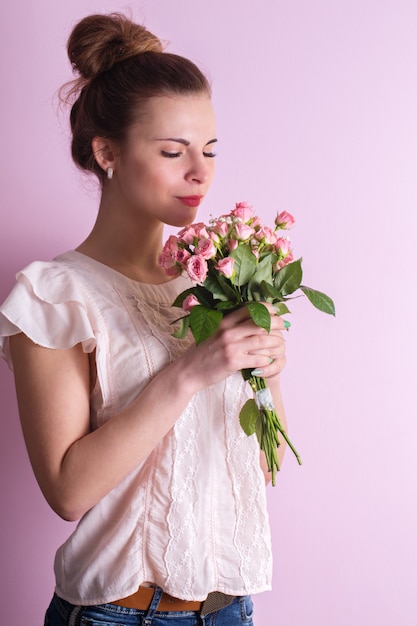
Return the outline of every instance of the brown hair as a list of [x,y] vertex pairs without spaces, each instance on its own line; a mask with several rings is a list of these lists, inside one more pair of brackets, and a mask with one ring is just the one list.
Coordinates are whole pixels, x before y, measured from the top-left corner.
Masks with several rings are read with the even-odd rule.
[[68,55],[74,70],[80,77],[63,87],[67,89],[67,102],[70,97],[75,98],[71,109],[70,118],[72,133],[71,151],[74,162],[82,169],[96,173],[100,180],[104,180],[104,172],[95,161],[92,149],[93,137],[102,137],[122,143],[126,138],[129,127],[139,119],[140,108],[150,97],[173,94],[211,93],[208,80],[195,64],[183,57],[163,52],[162,42],[154,35],[122,14],[114,13],[107,15],[91,15],[80,21],[74,28],[68,40]]

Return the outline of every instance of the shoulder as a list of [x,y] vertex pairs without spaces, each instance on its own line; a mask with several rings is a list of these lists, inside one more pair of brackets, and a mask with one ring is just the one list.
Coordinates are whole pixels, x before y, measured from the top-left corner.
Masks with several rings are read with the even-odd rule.
[[81,342],[85,351],[91,352],[95,346],[95,336],[88,304],[88,289],[86,289],[82,274],[66,253],[51,261],[34,261],[19,272],[16,277],[16,285],[0,308],[0,355],[8,357],[8,336],[22,332],[35,343],[43,347],[67,349]]
[[10,295],[12,296],[17,289],[18,292],[20,286],[33,292],[33,295],[52,304],[67,301],[79,296],[80,289],[82,282],[81,272],[77,271],[76,265],[70,261],[69,252],[56,258],[51,261],[34,261],[17,273],[16,277],[17,285]]

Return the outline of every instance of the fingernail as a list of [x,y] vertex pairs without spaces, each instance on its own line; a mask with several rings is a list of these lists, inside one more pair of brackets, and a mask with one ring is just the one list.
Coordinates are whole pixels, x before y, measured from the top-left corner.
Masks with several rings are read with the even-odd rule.
[[263,370],[259,368],[258,368],[251,371],[251,375],[256,376],[262,376],[263,372]]
[[289,321],[285,320],[284,321],[284,326],[287,330],[288,329],[291,327],[291,323]]

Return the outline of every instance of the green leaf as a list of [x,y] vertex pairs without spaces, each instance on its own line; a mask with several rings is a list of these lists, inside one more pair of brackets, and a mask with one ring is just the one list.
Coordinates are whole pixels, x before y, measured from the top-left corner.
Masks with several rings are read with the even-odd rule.
[[277,273],[274,280],[274,287],[284,296],[291,294],[299,288],[302,280],[302,269],[301,264],[302,258],[285,266],[280,270]]
[[204,282],[204,287],[210,291],[215,299],[222,300],[226,300],[228,299],[218,281],[217,276],[213,273],[209,272],[205,281]]
[[268,283],[272,286],[273,281],[272,276],[272,254],[270,254],[264,258],[257,264],[255,272],[249,282],[248,288],[249,294],[251,299],[259,301],[261,298],[261,283]]
[[236,302],[233,302],[229,300],[225,301],[222,301],[216,302],[213,307],[217,310],[225,311],[234,310],[240,307],[237,307]]
[[189,328],[189,324],[190,320],[189,315],[185,315],[187,316],[183,317],[179,320],[180,324],[179,328],[173,333],[174,338],[182,339],[186,337]]
[[259,409],[254,399],[249,399],[243,406],[240,412],[239,418],[241,427],[247,436],[250,436],[255,433],[257,421],[259,416]]
[[225,278],[212,269],[208,274],[208,275],[203,285],[213,296],[214,300],[232,300],[236,301],[237,297],[236,292],[226,278]]
[[172,306],[178,307],[182,307],[183,303],[185,299],[188,295],[194,295],[198,299],[200,303],[208,308],[212,308],[214,299],[212,295],[209,290],[200,285],[197,285],[186,290],[180,293],[174,301]]
[[201,305],[196,305],[191,309],[190,316],[190,327],[197,345],[209,337],[215,332],[223,317],[222,311],[208,309]]
[[281,302],[277,302],[279,303],[274,303],[274,308],[276,312],[276,315],[281,316],[290,313],[290,311],[285,303]]
[[232,277],[232,281],[234,285],[241,286],[249,282],[255,272],[257,264],[257,260],[249,245],[245,244],[241,244],[229,254],[234,260],[234,273]]
[[271,249],[265,249],[260,253],[258,261],[260,262],[264,260],[264,258],[269,257],[271,260],[271,264],[273,265],[277,263],[278,259],[278,255],[274,252],[271,251]]
[[269,254],[257,264],[255,272],[250,282],[259,284],[263,281],[265,281],[272,285],[272,275],[273,255]]
[[300,286],[300,288],[312,304],[319,310],[328,314],[335,316],[335,306],[333,300],[328,296],[322,292],[313,289],[306,286]]
[[200,303],[208,308],[212,308],[214,303],[214,299],[212,294],[208,289],[203,286],[199,285],[198,284],[195,288],[195,294]]
[[271,317],[269,312],[266,306],[260,302],[256,302],[252,301],[245,304],[253,320],[256,325],[263,328],[269,332],[271,324]]
[[229,279],[218,273],[217,278],[218,282],[223,291],[228,297],[228,299],[233,301],[237,303],[241,301],[239,293],[232,285]]
[[252,375],[252,368],[244,368],[246,369],[242,369],[241,372],[242,376],[245,381],[249,381],[253,376]]
[[183,302],[188,295],[195,294],[195,287],[192,287],[180,293],[174,301],[172,305],[172,306],[182,308]]
[[283,298],[280,292],[274,287],[265,281],[263,281],[260,286],[260,291],[262,296],[265,300],[276,301],[281,301],[284,299]]

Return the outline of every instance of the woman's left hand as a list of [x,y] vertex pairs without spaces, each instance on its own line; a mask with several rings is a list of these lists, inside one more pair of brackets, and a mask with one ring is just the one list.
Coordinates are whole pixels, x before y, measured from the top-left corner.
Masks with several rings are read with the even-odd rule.
[[269,310],[271,317],[271,325],[269,333],[278,339],[274,348],[266,349],[260,349],[253,352],[253,354],[261,354],[269,357],[270,361],[268,365],[262,367],[262,371],[256,370],[259,374],[255,374],[269,379],[278,376],[282,371],[286,364],[286,347],[285,334],[288,330],[288,323],[281,317],[276,314],[273,308],[273,306],[267,303],[263,303]]

